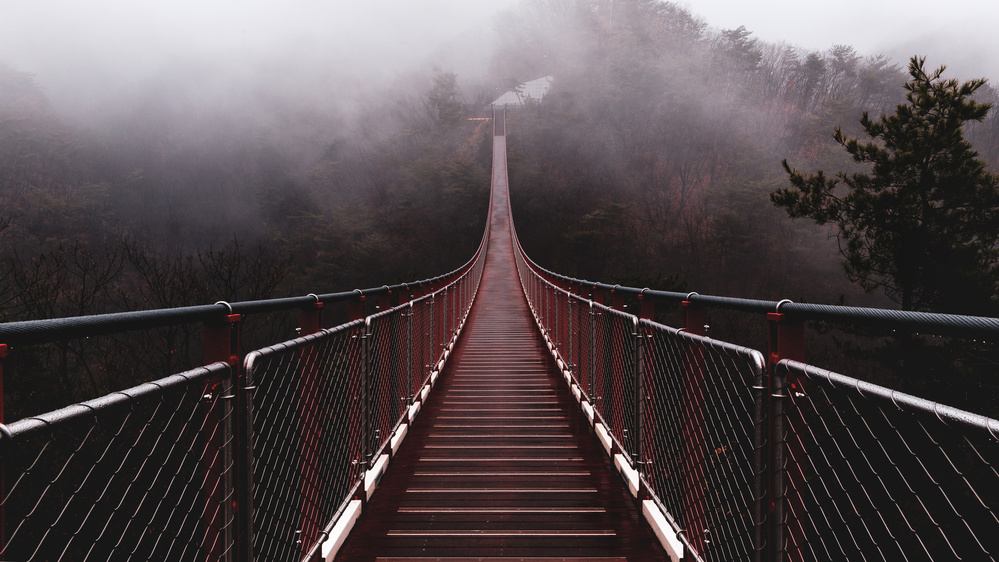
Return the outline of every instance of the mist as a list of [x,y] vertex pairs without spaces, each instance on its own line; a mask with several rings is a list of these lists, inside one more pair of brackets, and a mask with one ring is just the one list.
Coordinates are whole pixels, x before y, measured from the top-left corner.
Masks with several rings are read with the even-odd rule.
[[[929,66],[950,65],[949,78],[964,59],[916,34],[883,35],[902,55],[844,33],[825,45],[795,39],[824,15],[798,7],[791,21],[769,12],[770,31],[757,20],[725,19],[672,3],[641,0],[506,0],[488,5],[451,0],[271,4],[228,0],[206,6],[188,1],[166,5],[104,0],[84,5],[63,1],[4,5],[0,30],[0,319],[25,320],[339,291],[432,277],[457,267],[473,253],[481,238],[489,197],[491,128],[485,117],[490,102],[515,84],[551,75],[555,85],[544,100],[510,112],[510,197],[522,244],[539,263],[568,275],[636,286],[758,298],[884,306],[884,294],[867,294],[845,277],[829,229],[790,220],[769,201],[769,194],[787,184],[782,158],[802,169],[849,170],[853,164],[831,138],[836,125],[857,136],[859,114],[889,111],[902,100],[907,57],[926,54]],[[990,162],[999,162],[999,117],[974,127],[975,145]],[[92,390],[120,388],[126,378],[147,376],[122,372]],[[996,101],[999,93],[988,87],[982,99]]]
[[783,42],[812,51],[824,51],[835,45],[850,45],[863,55],[885,54],[901,64],[914,54],[925,56],[934,68],[944,63],[957,76],[964,80],[983,77],[999,81],[999,52],[993,44],[994,26],[999,20],[999,3],[976,0],[954,0],[945,5],[927,0],[879,0],[875,2],[860,0],[804,3],[792,0],[767,0],[749,3],[730,0],[699,0],[681,3],[719,29],[734,29],[742,24],[758,38],[770,42]]
[[[286,95],[302,95],[307,103],[317,96],[343,104],[355,103],[358,90],[377,91],[401,74],[422,63],[443,44],[476,28],[490,32],[490,16],[512,2],[491,3],[487,6],[455,0],[434,0],[418,3],[395,0],[277,3],[224,1],[208,3],[190,2],[153,3],[106,0],[84,3],[61,0],[33,3],[4,2],[4,16],[0,21],[0,60],[20,71],[34,75],[56,107],[67,114],[93,119],[109,104],[116,105],[149,82],[180,72],[179,81],[206,81],[215,91],[197,92],[212,97],[220,84],[242,90],[255,80],[271,80],[274,89]],[[281,69],[276,77],[267,71]]]

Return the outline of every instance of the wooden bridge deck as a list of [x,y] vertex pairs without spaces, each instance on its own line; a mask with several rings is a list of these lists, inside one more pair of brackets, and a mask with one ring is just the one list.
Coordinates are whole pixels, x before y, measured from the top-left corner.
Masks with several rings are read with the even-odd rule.
[[463,336],[430,397],[391,464],[390,469],[337,557],[341,561],[461,559],[594,560],[665,560],[664,553],[553,365],[532,321],[517,279],[506,208],[505,145],[502,141],[502,186],[493,186],[492,235],[481,287]]

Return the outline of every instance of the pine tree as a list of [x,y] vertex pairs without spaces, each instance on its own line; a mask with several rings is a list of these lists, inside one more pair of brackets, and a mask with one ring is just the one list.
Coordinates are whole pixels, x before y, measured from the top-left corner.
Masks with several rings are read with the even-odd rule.
[[457,84],[457,75],[451,72],[436,71],[433,80],[434,84],[427,96],[426,105],[434,121],[435,126],[441,131],[448,131],[460,124],[463,118],[463,106]]
[[986,82],[985,78],[964,82],[942,78],[944,66],[929,74],[924,68],[925,59],[913,56],[909,65],[910,81],[905,84],[907,102],[897,106],[895,113],[873,121],[865,111],[860,121],[870,140],[849,139],[838,126],[833,137],[857,162],[871,165],[868,172],[804,175],[783,162],[793,188],[779,189],[770,195],[774,204],[785,209],[792,218],[808,217],[820,224],[836,224],[847,276],[870,292],[880,287],[904,310],[926,310],[972,314],[994,314],[999,284],[999,176],[991,172],[963,136],[964,123],[983,120],[992,106],[971,99]]

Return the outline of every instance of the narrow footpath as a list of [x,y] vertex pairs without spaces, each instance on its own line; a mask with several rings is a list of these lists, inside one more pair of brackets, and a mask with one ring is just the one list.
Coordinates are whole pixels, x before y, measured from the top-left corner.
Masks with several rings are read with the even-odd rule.
[[528,311],[514,264],[507,199],[505,136],[494,136],[493,198],[490,221],[491,237],[481,286],[463,335],[435,388],[337,559],[342,561],[407,560],[495,560],[500,559],[622,561],[654,561],[667,559],[661,548],[552,363]]

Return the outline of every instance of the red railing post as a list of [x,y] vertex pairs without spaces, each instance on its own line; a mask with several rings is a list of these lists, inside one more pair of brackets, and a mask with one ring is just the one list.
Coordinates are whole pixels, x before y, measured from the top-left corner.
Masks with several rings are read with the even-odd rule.
[[644,291],[638,295],[639,303],[639,313],[638,315],[640,319],[645,319],[655,321],[655,300],[652,298],[645,295]]
[[681,325],[683,329],[689,333],[703,336],[706,335],[706,310],[702,307],[695,304],[689,301],[681,301]]
[[[645,403],[646,391],[645,384],[647,363],[646,358],[648,335],[640,323],[640,319],[635,320],[633,339],[634,337],[634,394],[635,436],[632,457],[634,467],[641,477],[645,475],[646,455],[645,440],[646,428]],[[636,494],[640,500],[644,500],[647,492],[639,477],[639,485]]]
[[322,315],[324,306],[322,302],[315,302],[312,306],[301,309],[300,314],[300,336],[304,336],[319,332],[322,328]]
[[625,307],[625,295],[613,289],[611,291],[611,308],[618,311],[623,311]]
[[378,303],[379,311],[383,311],[391,309],[392,305],[391,301],[392,295],[390,288],[387,293],[380,294],[378,298]]
[[[591,348],[593,352],[591,358],[592,374],[590,384],[592,396],[592,405],[595,411],[603,415],[605,404],[605,397],[607,393],[607,359],[605,351],[605,340],[611,336],[605,332],[606,321],[604,321],[605,313],[599,307],[591,307],[591,328],[593,335]],[[592,294],[592,303],[604,305],[606,300],[606,293],[594,284],[591,288]]]
[[784,415],[787,397],[793,393],[801,392],[800,381],[792,379],[786,380],[786,374],[777,370],[777,364],[783,359],[805,362],[804,323],[790,319],[784,313],[767,313],[768,329],[768,360],[769,434],[770,438],[769,497],[773,498],[770,508],[769,559],[778,562],[790,559],[787,550],[788,540],[801,545],[807,538],[802,536],[792,537],[787,515],[801,510],[800,499],[790,491],[801,489],[804,485],[804,476],[798,468],[798,461],[804,454],[799,441],[785,439],[789,431],[792,435],[805,429],[792,427]]
[[595,303],[603,305],[605,304],[605,294],[603,290],[601,290],[594,286],[592,289],[592,298],[591,300]]
[[0,343],[0,424],[5,423],[5,406],[4,383],[4,362],[8,355],[8,345]]
[[356,298],[348,302],[348,322],[350,322],[361,319],[366,318],[365,309],[365,296],[358,290],[358,295]]
[[[6,497],[6,463],[0,463],[0,552],[6,547],[6,523],[4,498]],[[4,406],[5,402],[4,383],[4,363],[9,351],[7,344],[0,344],[0,424],[5,423],[5,413]]]
[[[641,456],[636,460],[642,464],[637,467],[644,477],[649,455],[649,447],[653,442],[652,437],[656,435],[657,429],[653,424],[654,420],[645,415],[645,407],[648,400],[655,395],[656,366],[653,342],[653,330],[649,328],[643,328],[640,321],[638,328],[639,342],[638,366],[640,375],[636,383],[641,392],[637,409],[639,433],[637,437],[640,446]],[[655,302],[653,298],[646,296],[644,290],[638,295],[639,303],[639,320],[646,320],[655,321]],[[640,499],[644,499],[648,496],[645,481],[640,479]]]
[[[323,384],[317,371],[315,347],[310,344],[301,348],[300,355],[298,394],[299,402],[300,482],[300,525],[299,534],[302,557],[309,552],[319,538],[321,523],[316,521],[316,517],[321,510],[320,481],[322,472],[319,457],[316,452],[322,439],[322,430],[319,393]],[[322,325],[323,302],[316,302],[312,306],[304,308],[300,311],[300,335],[305,336],[319,332]]]
[[[685,387],[683,436],[686,452],[684,456],[683,467],[685,487],[685,510],[681,517],[681,525],[686,531],[691,545],[701,556],[705,555],[707,514],[706,509],[706,492],[707,488],[704,409],[705,405],[706,376],[702,347],[699,343],[688,341],[685,352]],[[705,335],[705,309],[689,301],[682,301],[681,306],[681,325],[686,332],[701,336]]]
[[580,300],[581,287],[576,282],[568,282],[567,289],[572,296],[569,299],[568,316],[569,320],[568,349],[568,356],[566,360],[577,382],[587,395],[590,391],[585,384],[581,374],[582,362],[580,358],[580,353],[582,349],[582,314],[585,308]]
[[[246,560],[251,557],[252,533],[249,458],[250,452],[248,391],[241,363],[240,334],[242,315],[229,313],[214,321],[204,322],[203,364],[225,362],[231,366],[229,381],[216,380],[208,393],[212,399],[206,401],[210,410],[206,413],[205,436],[205,534],[204,547],[207,560],[220,560],[231,545],[236,560]],[[220,412],[217,408],[220,404],[227,410]],[[224,398],[231,399],[228,409]]]
[[230,314],[223,316],[220,320],[204,323],[204,361],[206,365],[217,362],[225,362],[232,366],[238,365],[240,360],[239,339],[239,332],[242,316],[238,314]]

